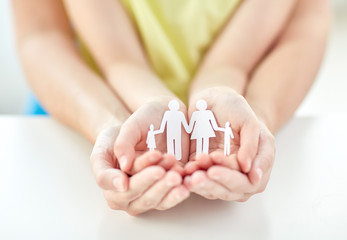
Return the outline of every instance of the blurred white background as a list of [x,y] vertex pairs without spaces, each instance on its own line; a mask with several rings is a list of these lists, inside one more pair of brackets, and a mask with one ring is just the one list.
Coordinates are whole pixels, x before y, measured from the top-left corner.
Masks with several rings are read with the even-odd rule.
[[[320,72],[314,85],[305,100],[296,113],[298,115],[307,115],[326,114],[340,112],[347,112],[347,98],[347,0],[332,0],[334,15],[334,20],[329,43],[324,61]],[[12,24],[13,25],[10,0],[0,0],[0,114],[17,114],[21,112],[28,88],[25,78],[20,66],[15,48],[15,44]]]

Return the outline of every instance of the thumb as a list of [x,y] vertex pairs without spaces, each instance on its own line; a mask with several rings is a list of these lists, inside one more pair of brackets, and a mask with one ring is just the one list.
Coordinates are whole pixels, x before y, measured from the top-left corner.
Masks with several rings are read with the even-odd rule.
[[120,169],[125,172],[129,172],[133,165],[135,158],[135,147],[137,143],[141,141],[141,130],[136,122],[135,118],[130,117],[122,126],[119,134],[115,142],[114,148],[114,152],[119,163]]

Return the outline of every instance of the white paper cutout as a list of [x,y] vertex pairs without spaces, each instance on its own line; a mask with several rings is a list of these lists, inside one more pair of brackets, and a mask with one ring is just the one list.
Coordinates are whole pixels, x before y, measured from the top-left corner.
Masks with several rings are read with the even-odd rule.
[[154,127],[152,123],[150,126],[150,130],[148,132],[146,141],[147,147],[148,149],[149,147],[149,151],[154,151],[155,147],[156,149],[155,135],[157,134],[155,130],[154,132]]
[[199,100],[196,104],[197,111],[193,112],[190,120],[189,127],[189,132],[192,132],[191,139],[196,139],[196,155],[201,154],[199,153],[204,153],[208,154],[209,146],[209,138],[216,137],[214,130],[220,130],[216,122],[215,118],[211,110],[206,110],[208,104],[203,100]]
[[224,133],[224,155],[226,156],[230,155],[230,139],[234,139],[234,134],[233,136],[232,130],[230,126],[230,122],[229,121],[225,123],[225,128],[219,128],[219,131],[223,131]]
[[205,100],[199,100],[196,104],[197,111],[193,112],[189,124],[189,126],[183,113],[184,112],[178,111],[180,103],[176,100],[171,100],[168,105],[169,110],[165,112],[159,130],[154,130],[153,124],[150,125],[150,130],[148,131],[146,143],[150,151],[154,151],[156,147],[155,139],[155,135],[164,132],[166,125],[167,141],[167,153],[174,155],[177,161],[182,159],[182,148],[181,141],[182,129],[181,124],[189,135],[192,131],[191,138],[196,140],[196,154],[204,153],[208,154],[209,148],[209,138],[216,137],[215,131],[220,131],[224,132],[224,155],[230,155],[230,139],[234,138],[230,124],[231,123],[226,121],[225,128],[218,127],[217,122],[211,110],[207,110],[207,104]]
[[181,130],[181,125],[183,125],[185,130],[189,133],[188,130],[188,124],[186,120],[185,116],[182,111],[178,111],[179,107],[179,102],[176,100],[171,100],[168,105],[169,110],[165,112],[162,120],[160,128],[157,132],[159,133],[163,133],[166,125],[167,132],[166,130],[167,138],[167,153],[171,154],[175,156],[176,160],[182,160]]

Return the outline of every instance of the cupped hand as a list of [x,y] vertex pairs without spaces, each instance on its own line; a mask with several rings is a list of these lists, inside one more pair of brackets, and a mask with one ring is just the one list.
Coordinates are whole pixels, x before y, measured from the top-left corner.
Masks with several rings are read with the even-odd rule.
[[[264,124],[257,117],[244,98],[233,91],[226,88],[212,88],[204,91],[196,95],[194,100],[205,99],[208,105],[208,109],[212,110],[220,127],[223,127],[226,121],[231,122],[231,126],[235,137],[231,142],[231,153],[228,157],[223,155],[224,141],[223,133],[217,133],[215,138],[210,138],[210,146],[209,155],[201,155],[195,156],[195,145],[191,142],[191,147],[190,162],[186,165],[185,170],[186,174],[190,175],[185,178],[185,184],[189,190],[210,199],[217,199],[242,201],[246,200],[254,194],[263,191],[267,184],[270,175],[275,154],[275,148],[274,137]],[[194,101],[190,106],[189,112],[195,111]]]
[[[137,173],[140,169],[136,165],[140,156],[145,154],[149,151],[146,143],[148,131],[151,124],[155,125],[153,130],[157,131],[161,124],[164,113],[168,110],[168,104],[171,99],[167,97],[159,98],[143,105],[128,118],[122,126],[118,137],[115,143],[114,150],[116,156],[119,160],[120,166],[121,169],[129,174]],[[152,162],[158,162],[158,158],[162,158],[162,153],[167,152],[167,144],[166,130],[162,133],[155,134],[156,149],[151,156],[153,157]],[[177,162],[181,167],[188,160],[189,144],[189,135],[182,130],[182,160]],[[162,166],[175,166],[176,170],[178,165],[174,159],[175,158],[164,158],[166,162],[162,162]],[[180,109],[186,116],[186,108],[183,103],[180,103]]]
[[[91,156],[91,162],[93,171],[98,185],[102,188],[106,200],[109,206],[113,209],[123,210],[132,215],[140,214],[152,209],[164,210],[172,207],[181,202],[189,196],[189,191],[182,184],[182,177],[177,171],[167,170],[165,168],[166,164],[172,162],[172,156],[165,154],[164,155],[158,152],[149,152],[138,157],[138,161],[133,166],[138,172],[130,177],[119,168],[118,161],[114,153],[114,144],[119,134],[120,126],[108,128],[100,132],[95,143]],[[150,166],[156,163],[155,161],[159,161],[162,165]]]

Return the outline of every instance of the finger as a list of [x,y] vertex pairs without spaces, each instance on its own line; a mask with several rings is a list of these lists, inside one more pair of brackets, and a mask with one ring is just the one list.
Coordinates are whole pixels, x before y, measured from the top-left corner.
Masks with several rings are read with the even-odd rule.
[[163,159],[163,155],[158,151],[154,151],[152,152],[147,152],[137,157],[133,164],[133,167],[127,172],[131,175],[135,175],[134,174],[139,172],[145,168],[149,166],[154,165],[158,163]]
[[172,188],[182,183],[182,178],[178,173],[173,171],[170,171],[166,173],[165,177],[158,181],[154,184],[144,193],[138,198],[131,202],[129,206],[130,211],[132,214],[136,214],[141,213],[150,209],[157,207],[162,200]]
[[129,203],[143,194],[148,189],[160,179],[165,175],[165,171],[163,168],[156,166],[147,167],[147,168],[136,174],[129,179],[129,187],[128,191],[124,192],[118,192],[109,190],[104,192],[105,199],[109,202],[111,202],[127,212],[129,209]]
[[128,187],[128,178],[126,174],[115,168],[115,158],[113,154],[112,147],[114,139],[117,134],[117,128],[111,128],[107,129],[100,133],[96,141],[92,152],[90,158],[92,169],[97,183],[101,188],[105,190],[126,191]]
[[128,190],[129,180],[128,176],[125,173],[118,169],[110,168],[111,169],[101,170],[95,170],[95,176],[97,184],[103,189],[106,190],[111,190],[120,192],[124,192]]
[[245,193],[249,193],[254,192],[255,188],[250,182],[247,176],[247,175],[244,174],[238,171],[232,170],[228,168],[221,166],[212,166],[212,167],[208,169],[207,174],[208,177],[215,181],[219,183],[232,192]]
[[196,159],[194,160],[189,162],[185,165],[184,170],[185,175],[190,175],[194,173],[196,171],[200,169],[203,170],[207,169],[211,166],[213,165],[213,161],[211,159],[209,155],[205,154],[200,154],[194,158]]
[[177,162],[174,155],[170,154],[166,154],[168,153],[164,154],[161,161],[159,162],[159,166],[163,167],[166,170],[168,170],[175,166],[176,162]]
[[185,172],[183,167],[180,163],[176,163],[169,169],[176,172],[182,176],[186,175],[185,174]]
[[211,160],[209,155],[207,154],[200,154],[196,156],[195,160],[197,164],[198,164],[201,169],[208,169],[211,165],[212,167],[213,162]]
[[127,193],[126,192],[126,197],[131,201],[135,199],[141,195],[148,189],[156,182],[160,179],[164,177],[166,171],[161,167],[157,166],[151,166],[144,169],[140,172],[134,175],[130,178],[129,185],[129,189]]
[[141,132],[137,123],[135,119],[132,114],[128,119],[122,126],[120,130],[120,132],[115,142],[114,148],[114,152],[119,162],[120,166],[120,167],[123,171],[128,172],[131,168],[135,159],[135,147],[137,143],[141,141]]
[[240,135],[240,147],[238,153],[238,158],[240,166],[243,172],[247,173],[250,171],[253,159],[254,159],[258,150],[259,136],[260,132],[260,128],[259,124],[254,121],[249,121],[244,124],[244,125],[241,130]]
[[185,181],[191,182],[187,184],[190,186],[190,191],[191,191],[204,197],[208,199],[220,199],[228,201],[235,200],[240,197],[239,194],[232,193],[226,188],[220,184],[210,179],[206,174],[206,172],[202,171],[197,171],[189,178],[185,179]]
[[175,206],[189,197],[190,193],[185,186],[181,185],[174,187],[162,200],[158,206],[155,208],[158,210],[164,210],[169,209]]
[[238,163],[236,154],[228,155],[230,156],[225,156],[224,153],[218,152],[214,152],[210,154],[210,157],[213,163],[219,165],[227,167],[231,169],[240,171],[240,168],[239,163]]
[[251,170],[248,175],[253,185],[254,184],[259,184],[261,183],[263,178],[268,176],[271,171],[273,164],[273,163],[275,156],[275,140],[271,133],[267,130],[261,131],[260,138],[259,150],[255,159]]
[[194,173],[196,171],[200,169],[200,167],[196,161],[191,161],[187,163],[184,167],[184,175],[190,175]]

